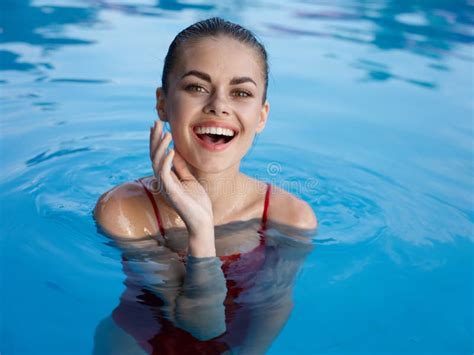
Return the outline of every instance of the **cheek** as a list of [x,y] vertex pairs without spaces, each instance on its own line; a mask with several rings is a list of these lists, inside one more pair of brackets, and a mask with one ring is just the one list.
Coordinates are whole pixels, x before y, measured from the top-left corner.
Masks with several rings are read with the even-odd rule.
[[259,121],[261,109],[261,106],[253,104],[250,104],[246,105],[241,105],[239,109],[239,111],[241,115],[241,117],[245,117],[245,125],[247,130],[252,130],[253,132],[257,128]]
[[190,135],[182,129],[182,128],[178,123],[178,125],[173,122],[170,121],[170,125],[172,136],[174,148],[179,152],[186,155],[188,154],[187,149],[188,145],[186,142],[193,137],[187,137]]
[[194,100],[190,98],[187,98],[183,95],[177,95],[171,100],[167,110],[171,119],[175,118],[177,120],[185,122],[185,121],[190,119],[200,108],[201,103]]

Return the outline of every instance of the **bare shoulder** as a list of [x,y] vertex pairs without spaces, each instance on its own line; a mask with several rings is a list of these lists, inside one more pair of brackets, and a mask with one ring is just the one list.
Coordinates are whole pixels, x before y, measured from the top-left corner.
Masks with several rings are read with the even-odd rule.
[[299,229],[308,230],[316,230],[318,223],[314,211],[308,203],[300,199],[288,192],[275,186],[272,186],[272,191],[268,213],[268,219],[274,222]]
[[94,210],[94,217],[96,221],[106,234],[114,238],[119,238],[136,239],[151,235],[155,232],[156,227],[153,224],[153,218],[150,216],[148,206],[149,202],[142,185],[138,182],[133,181],[121,184],[102,194],[98,200]]

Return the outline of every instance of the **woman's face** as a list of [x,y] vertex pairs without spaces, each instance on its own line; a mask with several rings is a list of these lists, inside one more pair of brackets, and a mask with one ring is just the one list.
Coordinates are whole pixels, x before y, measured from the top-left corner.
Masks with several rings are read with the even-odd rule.
[[185,45],[179,49],[179,59],[168,78],[169,85],[166,96],[161,89],[157,89],[157,103],[160,119],[170,122],[175,148],[191,166],[203,172],[212,173],[223,171],[233,167],[238,168],[240,162],[252,143],[254,136],[264,128],[269,110],[268,102],[262,103],[265,85],[261,62],[255,49],[233,39],[222,37],[208,37]]

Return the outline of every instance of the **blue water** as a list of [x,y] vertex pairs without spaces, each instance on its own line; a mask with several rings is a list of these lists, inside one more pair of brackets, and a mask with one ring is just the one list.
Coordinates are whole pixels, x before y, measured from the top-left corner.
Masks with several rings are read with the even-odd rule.
[[474,167],[473,122],[474,3],[470,0],[384,1],[238,1],[66,0],[1,0],[0,45],[1,169],[0,174],[1,244],[0,353],[5,354],[86,354],[92,351],[94,333],[99,322],[115,308],[124,289],[120,255],[96,229],[91,213],[99,194],[118,184],[152,173],[148,159],[148,128],[154,119],[154,89],[160,82],[162,62],[170,41],[180,29],[202,18],[218,15],[253,29],[268,48],[271,72],[269,99],[271,103],[270,121],[242,165],[245,172],[289,189],[312,204],[321,225],[313,241],[315,248],[299,272],[294,289],[295,306],[289,320],[272,345],[268,354],[384,353],[473,354]]

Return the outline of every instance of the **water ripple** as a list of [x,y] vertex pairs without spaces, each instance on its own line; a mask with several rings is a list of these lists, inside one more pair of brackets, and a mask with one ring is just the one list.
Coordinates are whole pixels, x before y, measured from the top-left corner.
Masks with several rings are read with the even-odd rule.
[[94,79],[88,79],[70,78],[54,78],[56,79],[52,79],[48,80],[51,82],[58,83],[72,83],[91,84],[101,84],[110,83],[110,81],[108,80]]
[[[447,204],[440,198],[434,199],[425,193],[370,168],[334,157],[325,156],[314,152],[303,152],[299,149],[275,144],[261,145],[253,152],[251,164],[243,163],[243,168],[251,175],[286,189],[309,202],[317,214],[319,221],[318,235],[314,243],[323,244],[357,244],[377,239],[382,236],[392,236],[415,244],[431,244],[433,240],[450,242],[460,235],[472,240],[472,215]],[[268,156],[278,157],[272,159],[271,164],[277,164],[282,167],[275,176],[264,169],[268,164]],[[309,180],[318,182],[310,190],[304,182]],[[439,216],[445,223],[433,220],[433,216]]]
[[26,165],[28,166],[32,166],[54,158],[60,157],[80,152],[83,152],[90,151],[90,148],[86,147],[85,148],[69,149],[60,149],[60,150],[49,153],[47,152],[49,151],[43,152],[32,158],[26,161]]

